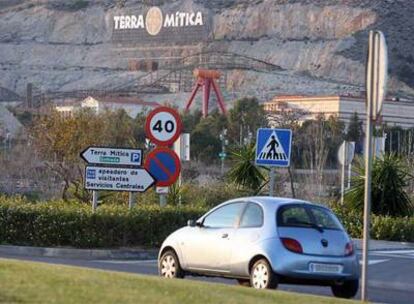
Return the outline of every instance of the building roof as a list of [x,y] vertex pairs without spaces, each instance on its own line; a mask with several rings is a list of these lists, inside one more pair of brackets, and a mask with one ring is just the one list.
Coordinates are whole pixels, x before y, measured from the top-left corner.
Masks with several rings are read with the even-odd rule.
[[109,96],[95,97],[91,96],[91,97],[100,102],[106,103],[123,104],[128,104],[144,106],[148,106],[152,107],[156,106],[160,106],[160,104],[156,102],[150,102],[144,101],[141,99],[137,97],[123,96],[117,97],[119,96]]
[[99,102],[103,103],[107,103],[125,105],[135,105],[152,107],[156,107],[160,106],[160,104],[156,102],[150,102],[144,101],[141,99],[137,97],[125,96],[101,96],[97,97],[91,96],[86,97],[88,98],[66,99],[56,104],[60,107],[67,106],[80,106],[82,102],[89,98],[91,98]]
[[[324,95],[320,96],[304,95],[277,95],[271,100],[265,103],[269,103],[281,101],[309,101],[309,102],[313,101],[330,100],[334,99],[351,100],[356,101],[365,102],[366,98],[362,95],[348,95],[343,94],[339,95]],[[400,100],[397,98],[393,98],[387,97],[384,102],[391,103],[395,102],[402,103],[412,105],[414,106],[414,100],[411,101],[407,100]]]

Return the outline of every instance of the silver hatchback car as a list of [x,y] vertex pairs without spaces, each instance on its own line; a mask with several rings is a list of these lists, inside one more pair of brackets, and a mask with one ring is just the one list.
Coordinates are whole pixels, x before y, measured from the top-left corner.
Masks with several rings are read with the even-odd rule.
[[338,297],[349,298],[356,296],[359,285],[359,266],[352,241],[335,215],[326,207],[300,200],[272,197],[246,197],[228,201],[212,209],[196,221],[188,220],[188,226],[175,231],[163,242],[159,255],[159,275],[169,278],[183,278],[186,274],[193,275],[216,276],[238,279],[239,284],[256,288],[275,288],[281,283],[308,284],[330,286],[334,295]]

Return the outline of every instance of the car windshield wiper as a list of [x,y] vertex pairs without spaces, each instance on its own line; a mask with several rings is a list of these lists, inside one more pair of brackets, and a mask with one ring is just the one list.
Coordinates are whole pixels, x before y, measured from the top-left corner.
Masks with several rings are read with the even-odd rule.
[[320,225],[314,224],[316,223],[307,222],[297,221],[297,224],[302,225],[310,226],[310,227],[315,229],[322,233],[323,231],[324,233],[324,230],[322,226]]

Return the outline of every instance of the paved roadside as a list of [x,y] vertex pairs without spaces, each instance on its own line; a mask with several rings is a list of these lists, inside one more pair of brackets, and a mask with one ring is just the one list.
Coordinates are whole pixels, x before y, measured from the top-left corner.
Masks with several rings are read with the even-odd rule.
[[[158,248],[130,248],[108,249],[87,249],[67,248],[53,247],[55,248],[43,247],[22,246],[4,245],[0,245],[0,254],[16,256],[46,257],[53,258],[75,259],[88,260],[102,260],[106,259],[123,260],[152,260],[157,258],[158,252]],[[371,240],[369,247],[370,251],[383,251],[404,250],[414,250],[414,243],[385,241]],[[362,250],[362,240],[356,238],[354,241],[358,250]]]
[[24,246],[0,245],[0,254],[18,256],[42,257],[72,259],[91,260],[101,259],[99,260],[110,259],[115,259],[126,260],[130,259],[139,260],[152,260],[157,258],[158,253],[158,249],[136,248],[103,249],[88,249],[66,248],[56,248],[38,247]]

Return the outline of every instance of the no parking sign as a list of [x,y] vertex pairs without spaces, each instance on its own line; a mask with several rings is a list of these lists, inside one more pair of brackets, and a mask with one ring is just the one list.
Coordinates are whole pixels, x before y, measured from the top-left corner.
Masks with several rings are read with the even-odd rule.
[[157,181],[156,186],[160,187],[172,185],[178,178],[180,173],[181,167],[180,161],[178,157],[175,152],[168,148],[164,147],[157,147],[147,155],[144,166],[151,175],[154,176]]

